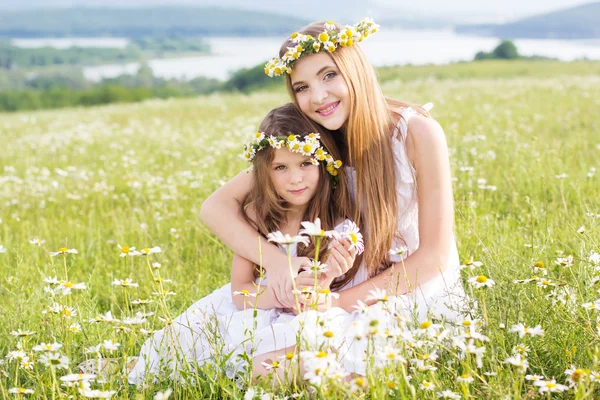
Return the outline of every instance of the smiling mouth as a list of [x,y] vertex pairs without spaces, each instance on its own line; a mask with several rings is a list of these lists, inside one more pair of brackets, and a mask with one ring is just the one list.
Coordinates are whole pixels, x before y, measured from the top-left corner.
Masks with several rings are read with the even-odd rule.
[[303,188],[303,189],[294,190],[290,190],[291,193],[296,195],[299,194],[303,193],[307,188]]
[[328,116],[332,114],[340,103],[340,101],[339,101],[328,104],[316,110],[316,112],[323,116]]

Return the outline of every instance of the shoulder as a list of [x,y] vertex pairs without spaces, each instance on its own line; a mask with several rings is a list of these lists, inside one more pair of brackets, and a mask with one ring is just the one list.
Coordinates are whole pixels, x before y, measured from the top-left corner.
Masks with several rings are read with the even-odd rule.
[[441,151],[445,153],[447,150],[447,144],[445,134],[440,124],[433,118],[420,115],[413,115],[410,119],[408,126],[406,144],[407,154],[412,164],[415,165],[427,155]]

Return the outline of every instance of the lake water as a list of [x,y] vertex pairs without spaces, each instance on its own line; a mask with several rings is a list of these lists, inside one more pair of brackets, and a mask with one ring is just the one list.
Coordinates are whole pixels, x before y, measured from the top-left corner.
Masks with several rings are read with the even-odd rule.
[[[491,51],[500,41],[496,38],[459,35],[450,30],[382,30],[360,44],[370,61],[376,66],[415,64],[445,64],[450,62],[471,60],[478,51]],[[156,76],[167,78],[178,78],[189,79],[202,76],[224,80],[235,70],[256,65],[276,55],[283,38],[279,37],[215,37],[203,39],[211,45],[213,54],[204,56],[182,57],[166,59],[151,59],[148,63]],[[569,61],[580,58],[600,59],[600,40],[567,41],[563,40],[527,40],[514,40],[521,55],[539,55],[557,58],[564,61]],[[22,47],[36,47],[47,45],[64,48],[72,45],[106,47],[123,47],[127,45],[127,39],[117,38],[68,38],[64,39],[20,39],[12,42]],[[139,67],[137,63],[95,66],[84,68],[84,74],[90,80],[97,81],[105,77],[113,77],[126,73],[135,73]]]

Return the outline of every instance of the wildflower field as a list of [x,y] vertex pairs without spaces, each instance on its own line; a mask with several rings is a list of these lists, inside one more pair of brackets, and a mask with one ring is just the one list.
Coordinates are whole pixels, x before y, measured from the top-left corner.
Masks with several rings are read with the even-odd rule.
[[371,398],[600,398],[600,161],[600,63],[492,62],[433,67],[387,68],[381,72],[383,90],[388,96],[421,104],[433,101],[432,115],[443,125],[448,140],[453,170],[456,233],[465,288],[474,300],[471,317],[455,327],[431,320],[417,326],[399,316],[382,321],[393,312],[393,296],[362,312],[362,329],[355,327],[358,340],[370,341],[366,377],[345,377],[326,338],[314,338],[318,348],[308,357],[309,381],[284,382],[282,389],[254,383],[242,370],[233,378],[224,371],[225,355],[216,356],[214,363],[195,369],[182,382],[164,377],[141,388],[127,384],[125,372],[103,378],[76,374],[78,363],[103,357],[124,360],[136,354],[150,333],[164,327],[192,303],[228,282],[232,254],[199,220],[199,208],[206,197],[247,165],[237,156],[268,110],[289,100],[284,90],[146,102],[138,104],[0,115],[0,393],[3,398],[117,397],[122,398]]

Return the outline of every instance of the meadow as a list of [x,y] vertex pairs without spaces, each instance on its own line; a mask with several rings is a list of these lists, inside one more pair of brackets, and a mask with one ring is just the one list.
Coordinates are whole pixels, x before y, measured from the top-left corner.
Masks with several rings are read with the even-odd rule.
[[[434,102],[432,113],[445,130],[450,148],[454,187],[456,233],[465,287],[475,302],[471,320],[455,328],[433,325],[407,327],[413,334],[376,338],[376,332],[367,332],[368,340],[385,340],[398,350],[393,357],[373,353],[373,366],[366,377],[342,382],[335,377],[324,378],[316,385],[285,383],[282,390],[253,384],[247,376],[231,380],[217,362],[196,370],[192,384],[163,378],[142,388],[128,385],[123,374],[87,382],[76,377],[78,363],[99,356],[121,358],[136,354],[152,330],[160,329],[194,302],[228,282],[232,254],[200,221],[199,212],[203,199],[248,165],[237,155],[268,110],[289,100],[282,87],[246,94],[217,94],[189,99],[153,100],[136,104],[0,114],[0,383],[2,397],[56,398],[75,397],[163,398],[172,390],[172,398],[251,398],[252,391],[267,398],[495,398],[597,398],[600,394],[600,293],[600,119],[600,63],[585,62],[565,63],[519,61],[461,64],[438,67],[387,68],[381,71],[384,94],[419,104]],[[125,247],[139,250],[160,247],[161,251],[135,257],[120,257]],[[467,280],[483,276],[493,286],[478,288]]]

